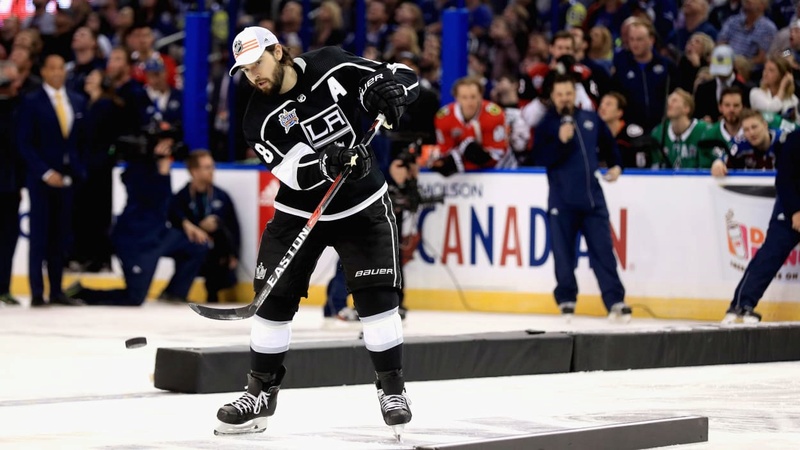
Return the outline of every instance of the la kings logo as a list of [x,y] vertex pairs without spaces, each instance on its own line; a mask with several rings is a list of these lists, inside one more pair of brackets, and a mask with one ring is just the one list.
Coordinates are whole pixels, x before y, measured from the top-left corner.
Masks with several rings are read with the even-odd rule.
[[318,114],[310,118],[300,122],[301,126],[310,145],[315,148],[321,148],[331,143],[336,142],[342,143],[348,147],[354,146],[356,141],[356,135],[346,116],[337,104],[333,104]]

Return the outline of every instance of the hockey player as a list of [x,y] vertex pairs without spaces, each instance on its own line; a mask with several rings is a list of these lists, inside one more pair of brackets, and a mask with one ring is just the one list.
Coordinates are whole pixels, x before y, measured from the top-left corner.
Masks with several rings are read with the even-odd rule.
[[786,136],[781,130],[769,128],[766,120],[760,112],[749,109],[744,109],[741,115],[741,121],[743,133],[742,137],[734,137],[729,150],[721,155],[712,165],[711,172],[713,176],[723,176],[727,174],[727,169],[761,169],[771,170],[775,168],[776,153],[775,144],[784,140]]
[[418,81],[414,72],[401,64],[382,64],[355,56],[336,47],[326,47],[292,58],[270,30],[259,27],[247,27],[235,37],[232,48],[235,61],[229,75],[239,70],[255,88],[242,123],[246,140],[281,183],[275,202],[275,215],[262,233],[253,287],[259,291],[291,245],[333,181],[349,164],[352,172],[296,255],[281,277],[255,315],[250,334],[251,362],[247,390],[240,398],[220,408],[216,417],[221,421],[216,434],[263,432],[267,418],[275,413],[278,392],[286,372],[283,362],[291,340],[291,323],[301,298],[307,296],[310,275],[325,246],[333,246],[339,255],[363,326],[363,338],[375,369],[377,393],[384,420],[398,435],[411,418],[402,369],[403,334],[398,307],[402,279],[399,270],[398,234],[386,183],[370,147],[358,144],[362,134],[360,125],[383,112],[389,125],[396,126],[407,105],[417,97]]
[[441,108],[436,114],[435,123],[437,142],[443,154],[442,158],[434,161],[431,169],[445,176],[449,176],[455,173],[494,167],[504,156],[508,150],[508,146],[505,114],[502,108],[494,102],[483,100],[484,87],[477,78],[465,77],[454,82],[452,91],[455,101]]
[[652,149],[655,144],[650,136],[646,135],[643,128],[635,123],[627,123],[622,119],[627,105],[627,99],[615,90],[603,96],[597,112],[609,129],[616,140],[620,153],[623,168],[649,168],[651,164]]
[[[749,263],[735,290],[732,301],[722,321],[724,323],[733,323],[740,320],[746,323],[757,323],[761,321],[762,315],[754,311],[761,297],[793,249],[800,241],[800,132],[796,131],[787,135],[784,139],[772,140],[767,153],[777,155],[775,185],[778,192],[764,243]],[[755,117],[762,118],[757,112]],[[747,133],[747,124],[744,131]]]
[[691,117],[694,107],[694,101],[691,94],[678,87],[668,98],[666,115],[667,121],[655,127],[651,133],[652,138],[660,144],[653,153],[653,165],[657,167],[678,169],[683,168],[709,168],[714,160],[713,154],[699,146],[700,139],[708,126],[706,122]]

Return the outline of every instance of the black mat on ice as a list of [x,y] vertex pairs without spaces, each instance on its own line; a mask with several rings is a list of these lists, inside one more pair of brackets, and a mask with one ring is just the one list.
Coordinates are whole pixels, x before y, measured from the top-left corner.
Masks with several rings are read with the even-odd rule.
[[[609,331],[572,333],[510,332],[446,336],[414,337],[406,339],[404,366],[408,381],[435,380],[605,370],[615,370],[800,360],[800,323],[769,323],[752,326],[724,326],[711,324],[653,330],[636,330],[634,326],[611,326]],[[240,391],[246,383],[246,374],[249,369],[249,348],[242,346],[199,348],[159,348],[156,355],[155,387],[165,390],[192,393],[208,393]],[[361,384],[373,382],[374,376],[368,355],[361,340],[294,343],[286,359],[288,375],[282,387],[293,388]]]
[[[556,373],[570,371],[573,338],[563,333],[530,334],[521,332],[489,333],[452,336],[412,337],[405,339],[404,356],[404,370],[407,381],[414,381]],[[249,346],[237,346],[202,348],[158,348],[154,378],[155,387],[172,391],[194,393],[208,393],[240,391],[246,383],[246,374],[249,369]],[[282,388],[295,388],[363,384],[373,382],[374,374],[368,354],[361,340],[326,342],[308,342],[293,344],[285,362],[288,374]]]

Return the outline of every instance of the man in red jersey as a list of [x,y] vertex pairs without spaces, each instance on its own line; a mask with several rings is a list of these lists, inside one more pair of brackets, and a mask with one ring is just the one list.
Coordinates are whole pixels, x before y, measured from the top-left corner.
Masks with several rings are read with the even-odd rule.
[[470,77],[458,79],[454,84],[452,90],[455,101],[441,108],[436,114],[435,123],[437,141],[443,156],[434,162],[431,168],[445,176],[456,173],[494,167],[508,150],[507,132],[505,122],[505,113],[499,105],[483,99],[484,88],[478,79]]

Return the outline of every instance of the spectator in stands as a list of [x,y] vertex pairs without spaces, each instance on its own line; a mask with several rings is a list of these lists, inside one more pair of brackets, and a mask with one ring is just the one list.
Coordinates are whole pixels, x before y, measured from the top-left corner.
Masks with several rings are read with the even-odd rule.
[[417,42],[423,42],[425,37],[425,24],[421,8],[416,3],[407,1],[399,4],[395,10],[394,15],[394,20],[397,26],[405,25],[410,27],[417,32]]
[[6,54],[10,54],[14,39],[20,30],[20,20],[15,16],[10,16],[3,19],[3,25],[0,29],[0,44],[4,49]]
[[18,77],[14,83],[14,87],[20,96],[27,94],[36,90],[41,86],[42,82],[41,78],[33,72],[33,62],[30,50],[24,47],[19,46],[15,46],[10,54],[8,59],[16,65],[18,73]]
[[652,130],[651,137],[659,144],[653,153],[653,163],[654,167],[677,169],[686,168],[710,168],[714,159],[713,155],[704,151],[699,145],[701,139],[708,126],[706,122],[693,118],[694,100],[688,92],[678,87],[668,98],[666,114],[666,121]]
[[607,28],[600,26],[595,26],[590,29],[589,33],[588,48],[586,56],[598,66],[603,68],[610,77],[613,67],[613,58],[614,54],[613,49],[614,44],[611,34]]
[[441,108],[436,115],[435,122],[437,141],[443,156],[432,163],[432,170],[448,177],[456,173],[494,167],[508,150],[507,133],[505,123],[505,114],[500,106],[484,99],[484,87],[478,79],[470,77],[458,79],[453,85],[452,92],[455,101]]
[[750,262],[734,292],[733,298],[722,322],[731,323],[741,319],[744,323],[760,323],[761,315],[754,310],[769,285],[794,248],[800,241],[800,132],[792,132],[786,139],[771,143],[771,153],[777,154],[777,172],[775,182],[777,195],[765,241]]
[[[720,96],[718,107],[720,120],[708,126],[701,139],[700,144],[704,151],[709,152],[717,158],[729,152],[731,146],[735,138],[739,138],[743,135],[741,124],[741,115],[744,108],[743,103],[743,94],[741,90],[738,86],[725,87]],[[712,175],[714,172],[714,168],[716,161],[712,164]]]
[[47,11],[47,7],[51,0],[32,0],[34,8],[33,14],[25,19],[22,24],[22,27],[28,29],[36,29],[43,35],[53,35],[56,31],[56,22],[55,15]]
[[87,18],[85,26],[88,27],[96,38],[100,56],[104,59],[107,59],[110,54],[113,47],[109,38],[109,37],[101,33],[101,25],[100,15],[96,12],[91,12]]
[[207,294],[207,302],[217,303],[219,290],[234,287],[237,281],[236,272],[240,256],[240,228],[234,204],[228,193],[214,183],[214,161],[208,150],[193,150],[185,162],[191,177],[189,183],[174,195],[170,204],[170,220],[174,229],[182,229],[190,241],[197,244],[211,243],[200,273],[204,277]]
[[326,0],[321,3],[317,11],[317,15],[314,21],[314,33],[310,47],[310,49],[320,48],[326,46],[338,46],[342,44],[346,36],[346,33],[343,27],[342,9],[336,1],[330,0]]
[[0,305],[16,306],[21,303],[10,293],[10,287],[12,272],[12,261],[20,231],[20,224],[19,209],[21,198],[21,190],[24,183],[24,168],[21,163],[21,159],[16,148],[15,135],[14,114],[20,101],[14,86],[18,73],[16,67],[12,62],[0,60]]
[[795,13],[797,0],[772,0],[769,4],[769,10],[765,13],[779,29],[787,26],[790,22]]
[[798,97],[794,94],[795,84],[788,61],[781,56],[775,55],[769,57],[764,65],[760,87],[752,89],[749,94],[751,107],[760,112],[767,112],[779,114],[789,121],[797,122],[798,118],[797,110],[798,104]]
[[147,84],[146,70],[145,69],[148,63],[152,61],[160,62],[164,66],[166,71],[167,81],[171,87],[175,88],[177,80],[177,64],[174,59],[167,55],[162,54],[155,49],[155,37],[152,30],[148,25],[138,24],[131,29],[131,57],[133,61],[131,77],[142,84]]
[[509,134],[509,151],[497,164],[497,168],[515,168],[525,159],[529,158],[530,127],[526,124],[521,115],[518,96],[519,84],[517,77],[507,74],[502,76],[495,82],[490,96],[493,101],[503,108],[506,120],[506,128]]
[[535,31],[534,31],[529,34],[527,45],[527,49],[520,64],[520,73],[526,73],[535,65],[541,63],[546,63],[549,59],[548,41],[543,34]]
[[603,96],[597,113],[609,129],[617,144],[620,154],[622,167],[643,169],[652,167],[652,155],[655,144],[651,137],[645,133],[642,127],[634,123],[627,123],[623,120],[624,112],[627,106],[627,101],[622,94],[613,91]]
[[[183,95],[182,91],[172,88],[168,83],[166,69],[161,59],[151,59],[146,64],[144,68],[146,81],[145,90],[150,101],[150,103],[146,110],[147,117],[158,122],[166,122],[174,126],[179,126],[183,120]],[[173,154],[173,158],[179,156]],[[182,136],[177,139],[182,139]]]
[[73,183],[85,179],[85,160],[87,137],[85,128],[86,116],[86,101],[79,93],[66,89],[64,84],[66,76],[63,58],[57,55],[50,55],[45,60],[42,68],[43,86],[24,96],[19,105],[16,124],[18,149],[26,164],[27,187],[30,197],[29,277],[32,300],[31,305],[35,307],[45,306],[43,271],[45,261],[50,285],[49,299],[51,304],[76,305],[75,301],[64,296],[61,285],[64,266],[71,237],[72,222]]
[[121,178],[126,188],[127,201],[123,211],[116,221],[112,235],[115,252],[121,262],[125,284],[125,289],[98,290],[86,288],[78,280],[64,291],[69,298],[82,300],[89,305],[138,306],[145,301],[159,258],[165,256],[175,259],[175,273],[159,298],[168,301],[185,302],[192,283],[205,259],[207,248],[206,243],[197,244],[190,242],[182,231],[167,226],[169,201],[172,195],[170,182],[171,154],[174,140],[166,136],[151,143],[153,147],[143,152],[136,148],[128,148],[132,154],[126,158],[128,162]]
[[602,26],[608,29],[614,39],[619,38],[623,21],[630,16],[631,8],[625,8],[625,0],[599,0],[590,5],[587,11],[587,16],[582,28],[587,31],[593,27],[598,26]]
[[393,61],[399,53],[406,52],[410,52],[416,55],[422,54],[417,38],[417,34],[411,27],[404,25],[400,26],[396,27],[389,37],[389,43],[382,57],[382,61]]
[[83,272],[95,272],[111,270],[111,256],[113,251],[110,237],[112,216],[112,173],[116,160],[110,149],[119,136],[123,125],[122,118],[122,99],[116,96],[114,87],[103,75],[100,70],[95,70],[87,75],[83,89],[88,101],[87,126],[90,138],[86,160],[87,174],[85,182],[77,184],[75,188],[74,219],[73,224],[75,238],[69,265]]
[[692,35],[687,42],[683,55],[680,57],[677,70],[678,76],[677,86],[689,92],[694,92],[695,81],[700,70],[704,67],[708,67],[714,47],[714,42],[711,37],[701,32],[697,32]]
[[491,71],[490,78],[495,81],[500,79],[503,75],[517,75],[520,61],[520,54],[514,42],[510,27],[503,16],[498,16],[493,19],[489,32],[489,36],[492,43],[489,55],[489,60],[491,64]]
[[734,56],[732,48],[726,45],[719,45],[712,51],[709,72],[715,79],[699,84],[694,95],[696,108],[694,112],[694,117],[709,122],[715,122],[719,116],[720,112],[717,106],[721,100],[721,94],[725,88],[735,86],[742,92],[745,107],[749,107],[749,87],[742,79],[734,68]]
[[528,49],[529,29],[526,23],[530,17],[524,6],[516,2],[509,2],[503,11],[502,15],[509,27],[514,41],[520,55],[525,55]]
[[747,58],[757,65],[765,64],[768,48],[777,32],[775,24],[764,15],[768,0],[743,0],[741,13],[726,20],[718,36],[718,44],[725,44],[730,45],[736,55],[741,55]]
[[667,94],[673,90],[673,85],[677,82],[676,69],[672,62],[660,55],[653,52],[653,48],[655,41],[655,30],[652,25],[646,22],[638,21],[630,24],[629,29],[628,43],[630,50],[620,52],[615,57],[614,61],[615,71],[613,79],[617,90],[630,100],[626,114],[626,120],[634,119],[648,132],[660,122],[665,105]]
[[775,168],[775,162],[777,158],[775,144],[784,141],[787,137],[778,129],[770,129],[763,115],[757,111],[745,108],[741,113],[742,135],[738,137],[734,136],[733,141],[728,151],[721,154],[713,163],[711,172],[713,176],[725,176],[729,169],[754,169],[771,170]]
[[707,0],[686,0],[683,4],[682,9],[684,20],[683,26],[672,30],[667,38],[667,44],[672,46],[677,50],[685,48],[689,42],[690,37],[697,33],[702,33],[710,37],[712,41],[717,39],[718,30],[708,22],[709,5]]
[[588,68],[591,78],[591,82],[585,84],[593,91],[589,92],[594,104],[598,104],[601,97],[612,88],[611,77],[605,66],[596,62],[587,56],[587,52],[589,43],[586,39],[583,29],[578,27],[574,27],[568,30],[573,37],[575,49],[574,56],[577,63]]
[[788,22],[782,26],[775,23],[780,28],[773,40],[768,51],[768,55],[777,54],[781,53],[786,49],[792,48],[791,35],[793,29],[800,27],[797,21],[800,16],[800,1],[790,0],[796,4],[793,7],[793,14]]
[[283,4],[277,25],[277,36],[280,42],[286,46],[293,57],[299,55],[302,50],[302,41],[300,37],[301,28],[303,20],[303,8],[300,2],[294,0],[290,0]]
[[713,2],[714,6],[709,15],[709,22],[716,30],[721,30],[724,23],[731,17],[738,15],[741,11],[742,5],[742,1],[738,0],[724,0],[721,2],[717,1]]
[[574,314],[577,299],[578,287],[574,273],[577,261],[576,244],[579,232],[583,234],[589,250],[590,263],[599,284],[602,298],[610,317],[630,320],[631,310],[624,302],[625,291],[618,275],[612,245],[608,211],[600,183],[594,174],[598,169],[598,158],[604,159],[610,168],[605,176],[607,181],[615,181],[621,172],[618,148],[609,130],[595,112],[575,109],[575,81],[567,74],[557,74],[554,79],[549,110],[537,129],[533,148],[534,164],[546,167],[549,184],[548,211],[557,285],[553,294],[562,314],[569,316]]
[[142,85],[131,77],[131,69],[133,62],[130,52],[122,46],[113,49],[107,62],[106,73],[109,82],[115,89],[115,94],[122,99],[123,107],[120,133],[124,135],[137,135],[148,122],[147,111],[150,101]]
[[83,92],[85,81],[88,74],[95,70],[101,70],[105,69],[106,63],[105,59],[101,55],[99,49],[96,34],[89,28],[84,26],[78,28],[74,33],[71,46],[74,56],[74,60],[69,62],[66,67],[67,73],[67,87],[76,91]]
[[[567,31],[560,31],[553,36],[549,50],[550,58],[548,62],[537,63],[531,66],[521,81],[520,97],[522,106],[526,105],[536,98],[543,96],[543,101],[547,101],[548,93],[543,92],[546,77],[559,63],[564,56],[570,56],[567,63],[562,62],[563,68],[574,74],[581,81],[577,86],[577,101],[581,103],[581,107],[588,107],[590,103],[593,110],[595,106],[589,93],[599,91],[591,78],[591,72],[586,66],[576,63],[575,56],[575,42],[571,33]],[[535,126],[534,122],[528,125]]]

